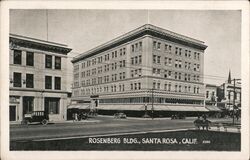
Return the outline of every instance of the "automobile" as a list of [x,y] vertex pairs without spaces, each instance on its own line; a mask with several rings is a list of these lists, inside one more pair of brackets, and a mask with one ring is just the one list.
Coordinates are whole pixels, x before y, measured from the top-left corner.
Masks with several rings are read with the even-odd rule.
[[115,113],[114,116],[114,118],[119,119],[126,119],[127,118],[125,113],[119,112],[120,113]]
[[49,117],[47,113],[44,112],[46,111],[32,111],[32,112],[25,114],[24,115],[24,120],[20,122],[22,123],[20,124],[27,124],[35,122],[39,122],[43,125],[47,125],[49,120]]

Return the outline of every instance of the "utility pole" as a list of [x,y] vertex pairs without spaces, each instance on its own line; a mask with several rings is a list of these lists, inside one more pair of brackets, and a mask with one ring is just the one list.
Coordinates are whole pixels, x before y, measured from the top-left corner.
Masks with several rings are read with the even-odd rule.
[[234,94],[233,101],[233,125],[235,122],[235,93],[236,95],[235,90],[235,81],[236,79],[234,77],[233,81],[234,83],[233,94],[234,92],[233,96]]
[[154,102],[154,93],[153,92],[154,88],[152,88],[152,106],[151,110],[152,116],[152,121],[154,118],[154,106],[153,108]]

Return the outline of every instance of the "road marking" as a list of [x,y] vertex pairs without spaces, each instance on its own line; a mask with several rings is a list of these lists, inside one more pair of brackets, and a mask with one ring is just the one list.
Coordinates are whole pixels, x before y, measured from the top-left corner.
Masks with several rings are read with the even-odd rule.
[[82,138],[99,137],[115,136],[128,135],[140,134],[155,133],[169,132],[180,131],[185,131],[191,129],[195,129],[193,128],[187,128],[185,129],[177,129],[163,130],[159,130],[147,131],[143,131],[127,132],[121,133],[105,134],[94,135],[80,136],[68,137],[52,138],[45,139],[31,140],[34,141],[50,141],[59,140],[76,139]]

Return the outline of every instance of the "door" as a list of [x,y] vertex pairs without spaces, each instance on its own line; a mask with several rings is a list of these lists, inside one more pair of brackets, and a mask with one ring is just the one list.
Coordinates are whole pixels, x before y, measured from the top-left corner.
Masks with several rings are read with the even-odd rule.
[[33,111],[34,109],[34,97],[25,97],[27,96],[23,97],[23,115],[27,113],[29,113]]
[[9,117],[10,121],[16,121],[16,106],[15,105],[11,105],[9,109]]

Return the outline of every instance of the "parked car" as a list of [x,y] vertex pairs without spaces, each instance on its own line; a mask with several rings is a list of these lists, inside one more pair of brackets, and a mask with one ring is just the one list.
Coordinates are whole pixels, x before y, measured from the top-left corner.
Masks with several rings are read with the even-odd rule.
[[117,113],[115,113],[114,116],[114,118],[121,119],[126,119],[126,114],[121,112]]
[[48,114],[43,111],[35,111],[28,113],[24,115],[24,120],[20,123],[23,124],[28,124],[34,122],[39,122],[44,125],[48,125],[47,124],[49,120],[49,118]]

